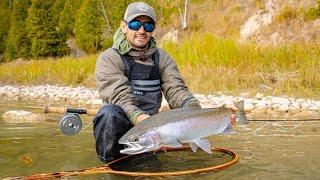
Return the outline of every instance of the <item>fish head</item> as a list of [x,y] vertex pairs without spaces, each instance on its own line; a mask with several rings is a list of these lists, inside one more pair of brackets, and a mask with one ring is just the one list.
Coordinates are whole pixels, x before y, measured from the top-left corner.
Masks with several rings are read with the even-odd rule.
[[132,134],[128,136],[125,136],[125,135],[119,140],[119,144],[123,144],[127,146],[125,149],[121,150],[120,149],[120,153],[125,154],[138,154],[146,152],[152,151],[160,147],[161,138],[159,134],[156,130],[150,130],[140,134]]

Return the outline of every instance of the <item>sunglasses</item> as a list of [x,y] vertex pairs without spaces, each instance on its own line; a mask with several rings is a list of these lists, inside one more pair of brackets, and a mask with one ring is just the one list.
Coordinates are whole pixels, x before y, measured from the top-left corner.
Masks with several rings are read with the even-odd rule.
[[142,26],[143,26],[145,31],[148,32],[153,32],[155,28],[155,26],[154,22],[145,22],[143,23],[138,20],[133,20],[129,22],[128,25],[129,29],[136,31],[138,31],[141,27]]

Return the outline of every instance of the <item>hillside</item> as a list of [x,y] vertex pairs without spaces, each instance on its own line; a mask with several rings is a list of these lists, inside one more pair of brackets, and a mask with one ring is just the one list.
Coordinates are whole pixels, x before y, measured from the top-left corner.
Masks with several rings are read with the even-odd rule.
[[[37,0],[13,1],[1,1],[0,6],[0,62],[6,62],[15,59],[35,59],[48,57],[77,56],[96,53],[111,46],[112,42],[112,37],[118,26],[128,3],[133,2],[133,0],[112,1],[108,0],[53,0],[43,1]],[[158,20],[155,36],[158,39],[173,39],[175,42],[178,37],[186,39],[193,33],[204,34],[210,34],[218,38],[231,39],[242,43],[253,42],[259,45],[276,45],[298,43],[319,44],[320,34],[320,0],[255,0],[251,1],[239,0],[190,0],[188,4],[187,18],[188,22],[187,29],[181,30],[180,20],[184,11],[184,3],[187,1],[179,0],[166,1],[144,0],[156,9]]]
[[[208,33],[220,38],[230,38],[243,43],[254,42],[260,45],[282,45],[296,43],[305,43],[320,44],[320,1],[312,0],[293,0],[289,1],[283,0],[257,0],[253,1],[235,0],[226,0],[222,1],[205,1],[201,3],[191,5],[189,11],[189,28],[185,31],[180,30],[180,37],[187,38],[191,32]],[[174,29],[179,29],[180,25],[179,19],[177,14],[170,16]],[[160,31],[160,36],[164,34]]]

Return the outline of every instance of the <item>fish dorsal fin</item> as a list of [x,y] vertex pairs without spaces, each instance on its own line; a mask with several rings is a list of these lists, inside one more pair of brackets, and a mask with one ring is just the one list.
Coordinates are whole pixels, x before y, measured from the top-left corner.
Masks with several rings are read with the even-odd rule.
[[200,147],[200,148],[208,153],[212,153],[211,148],[211,146],[208,140],[203,139],[199,139],[194,141],[196,145]]
[[196,152],[198,148],[197,144],[194,142],[190,142],[190,146],[193,152]]

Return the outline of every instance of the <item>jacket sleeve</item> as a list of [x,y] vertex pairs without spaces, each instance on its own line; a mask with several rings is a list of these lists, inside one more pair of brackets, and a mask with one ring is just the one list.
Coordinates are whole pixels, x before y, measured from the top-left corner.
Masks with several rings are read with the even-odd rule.
[[116,51],[112,49],[108,49],[99,55],[96,63],[95,74],[96,83],[98,87],[100,97],[102,98],[104,102],[120,106],[124,111],[129,119],[132,121],[132,116],[136,116],[144,112],[137,107],[138,101],[131,92],[131,88],[130,88],[128,79],[124,73],[124,66],[122,62],[119,54],[115,52]]
[[159,63],[160,70],[161,80],[162,85],[161,86],[163,93],[171,108],[175,109],[176,108],[186,107],[195,108],[201,108],[199,101],[196,99],[188,89],[181,75],[180,74],[176,64],[172,57],[163,50],[159,49],[160,58]]

